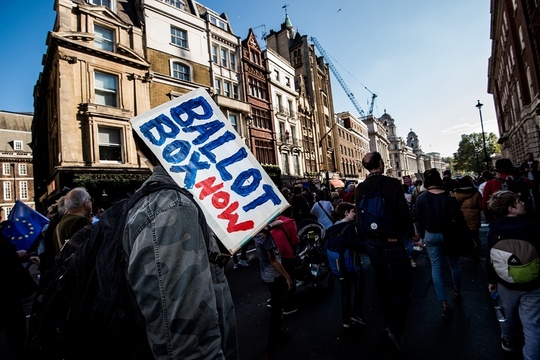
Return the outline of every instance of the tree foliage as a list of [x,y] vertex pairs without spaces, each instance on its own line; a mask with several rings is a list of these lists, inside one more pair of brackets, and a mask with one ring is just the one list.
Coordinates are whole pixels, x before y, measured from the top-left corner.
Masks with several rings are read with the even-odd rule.
[[[482,133],[471,133],[473,134],[463,135],[458,147],[457,151],[454,155],[454,169],[457,171],[482,173],[481,172],[486,169],[485,158]],[[501,151],[497,142],[497,137],[494,133],[486,134],[486,150],[488,158]],[[488,165],[491,169],[491,161],[488,161]]]
[[441,160],[446,164],[448,164],[447,169],[453,171],[454,169],[454,158],[452,157],[442,157]]

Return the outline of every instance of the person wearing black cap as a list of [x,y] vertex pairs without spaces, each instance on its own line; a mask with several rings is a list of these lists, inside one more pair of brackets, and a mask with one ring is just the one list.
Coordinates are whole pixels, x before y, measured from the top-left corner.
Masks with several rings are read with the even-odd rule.
[[452,192],[456,189],[458,185],[457,180],[453,179],[452,179],[450,170],[444,170],[443,175],[442,181],[444,186],[443,185],[444,190],[448,193]]
[[459,205],[471,234],[473,240],[476,246],[471,255],[473,260],[477,262],[479,261],[478,252],[481,247],[479,234],[479,230],[481,225],[482,199],[482,196],[476,188],[472,179],[470,176],[467,175],[457,181],[458,185],[454,195]]
[[482,210],[484,211],[484,215],[488,223],[494,221],[494,216],[488,209],[487,205],[490,198],[492,194],[508,186],[508,182],[518,178],[517,170],[511,160],[506,158],[501,158],[495,162],[495,171],[497,172],[497,176],[493,179],[487,181],[484,187],[484,191],[482,195]]

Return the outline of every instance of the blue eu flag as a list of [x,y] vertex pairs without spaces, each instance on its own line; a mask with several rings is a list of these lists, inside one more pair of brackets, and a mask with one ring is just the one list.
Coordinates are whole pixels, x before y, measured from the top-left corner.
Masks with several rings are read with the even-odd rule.
[[4,226],[3,235],[11,241],[16,246],[17,250],[28,250],[40,234],[43,228],[49,221],[49,219],[22,202],[17,200],[9,215],[9,216]]

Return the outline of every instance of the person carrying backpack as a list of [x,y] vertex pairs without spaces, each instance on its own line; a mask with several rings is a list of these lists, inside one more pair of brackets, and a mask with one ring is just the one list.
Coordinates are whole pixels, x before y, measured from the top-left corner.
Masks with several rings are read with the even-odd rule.
[[[123,238],[123,246],[127,259],[127,277],[140,311],[145,321],[147,339],[155,359],[176,359],[189,358],[212,359],[237,359],[238,355],[234,306],[223,268],[209,259],[208,250],[215,254],[220,253],[216,239],[197,207],[195,202],[180,191],[166,189],[152,193],[136,203],[129,212]],[[143,141],[133,132],[139,154],[146,162],[152,173],[146,183],[156,182],[176,184]]]
[[362,165],[370,172],[366,179],[356,187],[355,201],[359,234],[366,242],[368,255],[374,269],[381,307],[383,311],[385,333],[388,338],[399,351],[404,350],[403,332],[410,303],[411,273],[410,265],[403,240],[408,236],[416,242],[419,238],[415,232],[411,216],[399,179],[383,176],[385,166],[380,153],[371,151],[362,158]]
[[150,178],[129,198],[118,201],[102,214],[98,223],[84,227],[73,235],[66,244],[51,271],[53,275],[49,284],[35,301],[30,319],[29,340],[26,347],[28,359],[61,359],[65,360],[114,359],[142,360],[151,359],[182,359],[187,358],[238,359],[238,352],[234,308],[227,281],[223,271],[223,255],[202,211],[189,192],[176,184],[142,140],[134,134],[139,153],[152,171]]
[[501,347],[506,351],[513,351],[515,346],[516,334],[522,332],[524,336],[523,358],[527,360],[540,359],[540,271],[539,266],[540,242],[539,238],[540,226],[537,222],[525,217],[525,205],[518,195],[509,190],[502,190],[494,193],[488,203],[488,207],[496,218],[489,224],[488,243],[488,262],[486,260],[488,285],[488,291],[493,294],[499,293],[499,303],[507,320],[499,319],[501,331]]
[[343,328],[350,328],[352,324],[366,325],[362,317],[365,282],[360,256],[360,252],[365,252],[365,245],[360,241],[355,224],[356,218],[356,210],[354,204],[346,202],[342,202],[336,207],[335,214],[339,220],[327,230],[325,237],[325,247],[330,268],[333,274],[340,280],[341,286],[341,297]]

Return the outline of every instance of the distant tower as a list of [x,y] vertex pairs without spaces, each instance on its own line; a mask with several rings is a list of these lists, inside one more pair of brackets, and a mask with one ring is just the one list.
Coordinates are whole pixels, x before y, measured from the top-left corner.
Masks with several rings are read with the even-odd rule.
[[379,119],[379,120],[385,128],[389,137],[393,137],[397,136],[397,132],[396,128],[395,121],[391,115],[387,113],[386,114],[386,109],[384,113]]
[[289,38],[293,38],[296,32],[296,31],[289,17],[287,12],[288,4],[285,4],[285,5],[281,7],[285,9],[285,20],[282,24],[282,29],[287,29],[289,33]]
[[419,141],[417,134],[410,129],[410,132],[408,133],[407,140],[407,146],[411,147],[414,150],[412,151],[417,150],[420,148]]

